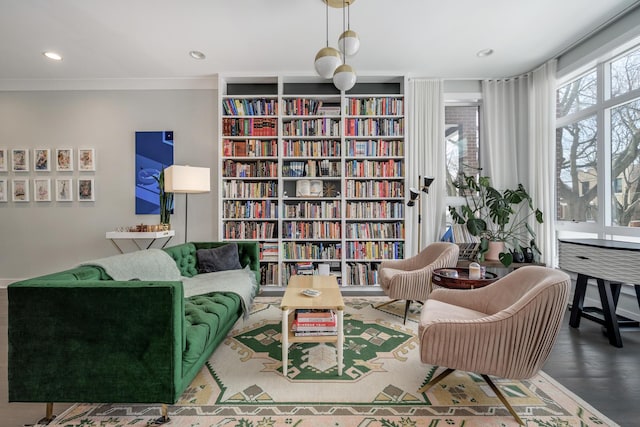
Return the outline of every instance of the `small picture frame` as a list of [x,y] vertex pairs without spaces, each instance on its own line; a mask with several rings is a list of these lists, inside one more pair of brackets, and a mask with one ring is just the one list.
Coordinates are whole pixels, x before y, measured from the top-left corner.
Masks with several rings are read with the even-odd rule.
[[34,149],[33,170],[37,172],[46,172],[51,170],[50,155],[50,149],[38,148],[39,149]]
[[92,148],[78,148],[78,171],[96,171],[95,164],[95,150]]
[[90,178],[86,179],[81,177],[78,181],[78,200],[81,202],[90,202],[95,201],[95,196],[94,179]]
[[0,178],[0,202],[7,202],[8,200],[8,193],[7,195],[8,188],[7,184],[8,180],[4,178]]
[[4,172],[8,171],[8,153],[6,148],[0,148],[0,172]]
[[12,202],[30,202],[29,193],[29,179],[12,179]]
[[69,148],[57,148],[56,151],[56,171],[63,172],[69,171],[73,171],[73,149]]
[[51,201],[51,180],[48,178],[35,178],[33,181],[34,197],[35,202],[47,202]]
[[12,149],[11,155],[12,163],[12,171],[17,172],[29,172],[29,151],[26,149]]
[[57,178],[56,181],[56,201],[61,202],[69,202],[73,201],[73,180],[70,178]]

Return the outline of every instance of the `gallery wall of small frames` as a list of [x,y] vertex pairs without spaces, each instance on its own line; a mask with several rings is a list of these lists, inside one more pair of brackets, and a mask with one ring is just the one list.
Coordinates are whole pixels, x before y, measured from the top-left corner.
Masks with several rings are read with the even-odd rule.
[[36,202],[95,202],[95,182],[92,173],[96,171],[96,153],[94,148],[37,148],[33,149],[19,148],[0,148],[0,202],[13,202],[17,203]]

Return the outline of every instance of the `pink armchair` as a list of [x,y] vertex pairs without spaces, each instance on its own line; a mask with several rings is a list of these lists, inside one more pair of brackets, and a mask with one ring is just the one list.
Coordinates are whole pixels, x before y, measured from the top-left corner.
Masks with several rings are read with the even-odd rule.
[[399,300],[406,300],[404,319],[405,324],[411,301],[425,302],[432,288],[431,277],[433,270],[440,268],[449,268],[457,265],[459,249],[456,244],[445,242],[436,242],[429,245],[413,257],[401,260],[391,260],[382,262],[380,266],[380,285],[386,295],[390,297],[391,301],[381,304],[378,308]]
[[512,379],[524,379],[532,377],[539,371],[546,360],[555,342],[567,306],[570,289],[570,279],[567,274],[559,270],[538,266],[526,266],[518,269],[486,287],[472,290],[435,289],[423,306],[419,328],[420,353],[422,363],[448,368],[418,391],[424,393],[456,369],[480,374],[519,423],[524,424],[504,396],[490,379],[489,375]]

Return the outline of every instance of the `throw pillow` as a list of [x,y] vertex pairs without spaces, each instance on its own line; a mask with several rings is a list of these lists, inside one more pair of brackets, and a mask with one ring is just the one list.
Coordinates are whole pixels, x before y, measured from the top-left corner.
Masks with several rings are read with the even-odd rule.
[[239,259],[238,252],[238,248],[236,243],[230,243],[225,245],[209,249],[198,249],[196,252],[198,273],[205,273],[231,270],[242,269]]

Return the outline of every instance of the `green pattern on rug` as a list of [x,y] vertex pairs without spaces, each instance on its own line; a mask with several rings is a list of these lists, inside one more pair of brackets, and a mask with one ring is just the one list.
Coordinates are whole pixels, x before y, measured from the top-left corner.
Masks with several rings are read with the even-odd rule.
[[[255,302],[249,320],[239,322],[176,404],[169,407],[171,426],[208,427],[218,426],[259,427],[293,426],[300,427],[330,426],[337,427],[400,427],[428,426],[439,427],[511,426],[517,424],[489,387],[478,375],[457,371],[423,395],[416,391],[442,369],[420,363],[417,330],[418,311],[411,313],[406,325],[402,324],[404,301],[375,309],[384,298],[345,297],[345,335],[343,375],[337,376],[336,351],[333,344],[292,344],[289,349],[289,372],[286,378],[282,375],[279,298],[258,297]],[[607,426],[616,425],[542,373],[529,380],[519,381],[494,379],[528,426]],[[76,404],[49,425],[62,426],[148,426],[159,416],[160,405]]]

